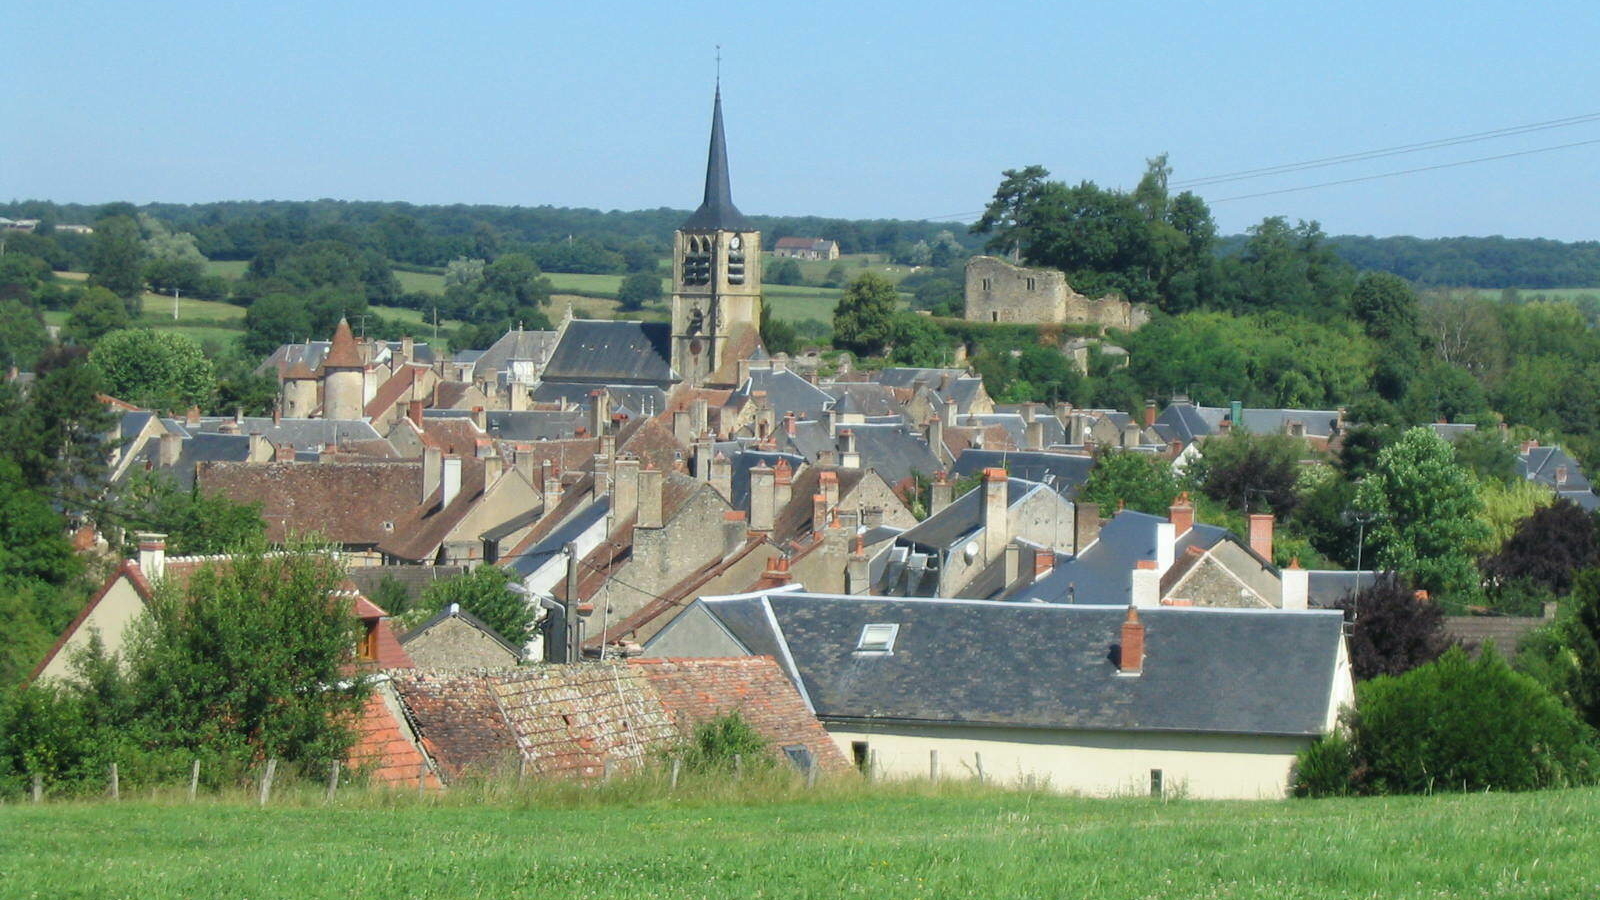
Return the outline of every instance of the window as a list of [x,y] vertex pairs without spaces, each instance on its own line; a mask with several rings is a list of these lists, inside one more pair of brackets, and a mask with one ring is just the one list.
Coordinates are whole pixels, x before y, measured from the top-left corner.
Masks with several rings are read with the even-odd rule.
[[1158,798],[1162,797],[1163,793],[1163,771],[1160,769],[1151,769],[1149,774],[1150,784],[1150,796]]
[[851,746],[852,759],[855,765],[860,771],[865,772],[868,767],[870,758],[869,751],[869,747],[867,741],[852,741]]
[[859,652],[888,654],[892,652],[898,629],[898,624],[868,624],[863,627],[856,650]]
[[981,280],[982,290],[987,291],[991,290],[991,279],[988,278],[984,278]]
[[1029,291],[1034,291],[1036,286],[1035,278],[1029,276],[1026,280],[1026,289]]
[[357,646],[356,654],[358,659],[364,661],[374,661],[377,657],[377,638],[378,624],[375,620],[367,623],[365,631]]
[[992,322],[998,322],[998,311],[991,312]]

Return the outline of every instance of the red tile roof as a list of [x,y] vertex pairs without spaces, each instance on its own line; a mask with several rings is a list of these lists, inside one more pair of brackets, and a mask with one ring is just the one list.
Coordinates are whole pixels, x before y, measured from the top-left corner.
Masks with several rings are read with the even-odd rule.
[[342,317],[332,339],[330,349],[320,364],[324,370],[335,368],[363,368],[365,364],[347,320]]
[[414,511],[421,501],[422,469],[420,460],[397,462],[261,463],[227,462],[203,462],[197,468],[197,484],[207,493],[220,493],[238,503],[261,503],[268,541],[281,544],[294,535],[316,534],[342,545],[378,545],[393,533],[384,529],[384,522],[396,522]]
[[441,788],[438,777],[428,769],[427,760],[408,736],[409,729],[396,720],[379,688],[369,697],[353,727],[355,740],[347,759],[348,765],[365,773],[377,783],[398,787],[415,787],[419,773],[424,773],[426,787]]

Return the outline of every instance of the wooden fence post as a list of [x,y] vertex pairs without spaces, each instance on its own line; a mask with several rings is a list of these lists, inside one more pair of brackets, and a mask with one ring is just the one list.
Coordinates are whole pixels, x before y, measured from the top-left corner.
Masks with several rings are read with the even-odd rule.
[[612,780],[614,772],[614,761],[608,757],[603,764],[603,779],[606,783]]
[[120,784],[118,763],[112,762],[109,766],[109,791],[111,799],[114,801],[120,800]]
[[980,752],[975,752],[975,765],[978,783],[981,785],[985,783],[985,774]]
[[520,788],[525,783],[527,776],[527,757],[519,755],[518,764],[517,783]]
[[417,788],[418,796],[421,797],[425,795],[427,766],[420,766],[417,781]]
[[196,801],[201,764],[200,758],[195,758],[192,763],[191,774],[188,790],[188,800],[192,802]]
[[733,763],[734,774],[736,778],[740,777],[742,774],[742,754],[734,754]]
[[681,764],[681,758],[673,758],[670,776],[670,789],[676,790],[679,779]]
[[937,749],[930,749],[929,754],[929,775],[930,781],[938,782],[939,776],[939,755]]
[[37,804],[42,802],[43,796],[43,783],[41,774],[35,772],[32,776],[32,801]]
[[270,795],[275,774],[277,762],[276,758],[271,758],[268,761],[261,783],[259,797],[259,804],[265,806],[268,802]]
[[331,803],[335,797],[338,784],[341,766],[341,762],[336,759],[331,763],[329,776],[326,789],[325,802]]

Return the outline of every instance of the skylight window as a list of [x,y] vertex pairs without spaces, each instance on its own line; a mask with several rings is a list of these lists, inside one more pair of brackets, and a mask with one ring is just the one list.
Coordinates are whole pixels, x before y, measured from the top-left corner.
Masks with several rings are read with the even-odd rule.
[[856,648],[857,652],[885,654],[892,653],[898,630],[898,624],[869,624],[864,626]]

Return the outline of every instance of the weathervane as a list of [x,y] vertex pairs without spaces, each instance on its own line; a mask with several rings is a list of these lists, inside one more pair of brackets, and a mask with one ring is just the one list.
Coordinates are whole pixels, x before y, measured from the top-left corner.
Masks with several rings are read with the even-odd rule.
[[715,44],[715,51],[716,75],[716,85],[719,90],[720,88],[720,63],[721,59],[720,52],[720,44]]

